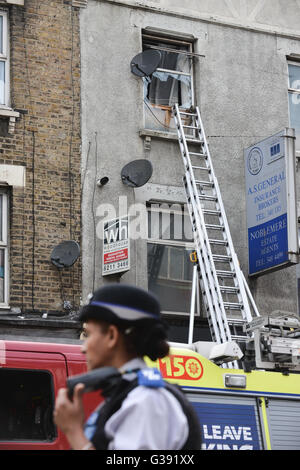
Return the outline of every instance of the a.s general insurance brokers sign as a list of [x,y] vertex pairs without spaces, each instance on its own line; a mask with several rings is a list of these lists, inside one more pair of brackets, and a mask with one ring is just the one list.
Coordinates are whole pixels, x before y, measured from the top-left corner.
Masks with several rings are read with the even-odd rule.
[[245,150],[245,173],[247,217],[249,268],[249,275],[259,275],[271,270],[279,269],[298,262],[298,254],[299,250],[298,241],[296,199],[294,129],[286,129],[252,146]]

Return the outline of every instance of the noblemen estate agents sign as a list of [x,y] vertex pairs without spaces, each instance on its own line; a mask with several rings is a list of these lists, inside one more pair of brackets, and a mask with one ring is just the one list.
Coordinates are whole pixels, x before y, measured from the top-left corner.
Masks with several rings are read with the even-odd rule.
[[296,196],[295,171],[295,156],[294,129],[286,129],[252,146],[245,150],[245,173],[248,239],[249,275],[258,275],[299,262],[299,251],[297,223]]

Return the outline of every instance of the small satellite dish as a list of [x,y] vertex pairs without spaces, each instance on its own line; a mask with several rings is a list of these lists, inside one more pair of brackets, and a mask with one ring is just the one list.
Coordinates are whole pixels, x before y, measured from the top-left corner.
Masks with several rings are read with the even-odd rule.
[[161,59],[161,54],[159,50],[149,49],[135,56],[132,60],[130,65],[131,67],[131,72],[136,75],[140,77],[145,77],[150,75],[157,69]]
[[147,183],[152,175],[153,169],[151,162],[147,160],[143,159],[138,159],[140,160],[135,160],[131,162],[124,166],[121,172],[121,178],[123,183],[128,186],[133,187],[140,187]]
[[51,255],[51,261],[56,267],[63,268],[72,266],[78,258],[80,253],[80,248],[78,243],[74,241],[65,241],[53,248]]

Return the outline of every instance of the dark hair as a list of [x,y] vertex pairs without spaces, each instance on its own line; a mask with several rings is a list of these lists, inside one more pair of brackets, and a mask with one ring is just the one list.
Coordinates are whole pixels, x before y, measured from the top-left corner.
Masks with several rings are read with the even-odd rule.
[[151,322],[151,320],[145,320],[138,322],[133,326],[124,325],[119,327],[120,331],[124,334],[126,347],[131,353],[135,353],[140,357],[147,356],[154,361],[158,359],[167,356],[169,352],[169,345],[167,342],[166,325],[162,322]]

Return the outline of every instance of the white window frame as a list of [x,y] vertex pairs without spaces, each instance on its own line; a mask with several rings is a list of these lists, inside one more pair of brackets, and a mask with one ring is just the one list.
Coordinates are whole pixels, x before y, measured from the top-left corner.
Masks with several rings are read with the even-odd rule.
[[[172,37],[160,36],[150,31],[142,31],[142,42],[143,48],[147,43],[147,39],[151,42],[164,43],[166,47],[150,46],[150,48],[158,50],[162,50],[171,52],[179,54],[184,54],[188,55],[193,56],[193,42],[182,39],[175,39]],[[162,129],[163,131],[172,133],[177,131],[172,128],[168,129],[168,123],[171,119],[172,107],[165,105],[153,104],[149,103],[150,108],[157,108],[165,111],[165,123],[161,123]],[[194,81],[194,68],[193,64],[192,64],[190,73],[160,68],[155,69],[158,72],[175,73],[179,75],[183,75],[191,77],[191,104],[193,107],[195,102]],[[187,47],[187,51],[181,51],[171,47],[175,44],[181,45]]]
[[9,281],[10,277],[9,264],[9,219],[8,215],[9,211],[9,197],[8,193],[4,190],[0,190],[0,195],[2,198],[2,213],[0,216],[2,215],[2,240],[0,240],[0,249],[4,249],[4,287],[3,285],[4,293],[4,299],[2,303],[0,300],[0,309],[9,308]]
[[[149,235],[148,216],[147,218],[147,237],[146,241],[147,245],[152,244],[162,245],[170,247],[178,247],[193,251],[195,250],[195,246],[193,242],[189,242],[181,240],[176,240],[170,239],[166,240],[158,238],[148,236]],[[184,204],[178,203],[174,203],[174,205],[180,205],[184,207],[184,211],[177,210],[171,209],[169,211],[163,207],[159,207],[160,205],[164,206],[165,204],[172,205],[172,202],[154,201],[149,201],[147,204],[147,212],[150,211],[153,213],[167,213],[172,214],[185,215],[189,217],[189,214]],[[162,310],[162,314],[168,315],[185,316],[189,316],[191,311],[183,312],[166,310]],[[162,279],[176,282],[180,282],[182,284],[190,284],[192,289],[192,281],[175,279],[171,278],[159,277]],[[196,309],[195,316],[200,316]]]
[[[289,65],[293,65],[299,67],[299,71],[300,69],[300,62],[291,60],[289,60],[287,61],[288,73],[288,95],[292,94],[296,94],[299,98],[299,111],[300,109],[300,87],[297,89],[292,88],[290,87],[289,78]],[[296,154],[297,158],[300,158],[300,150],[296,150]],[[291,120],[290,108],[289,110],[289,119],[290,125],[291,127],[291,123],[290,118]]]
[[0,103],[0,109],[10,109],[10,57],[9,36],[8,15],[8,11],[0,9],[0,15],[3,19],[3,31],[2,33],[3,49],[2,53],[0,50],[0,61],[5,63],[4,91],[4,103]]

